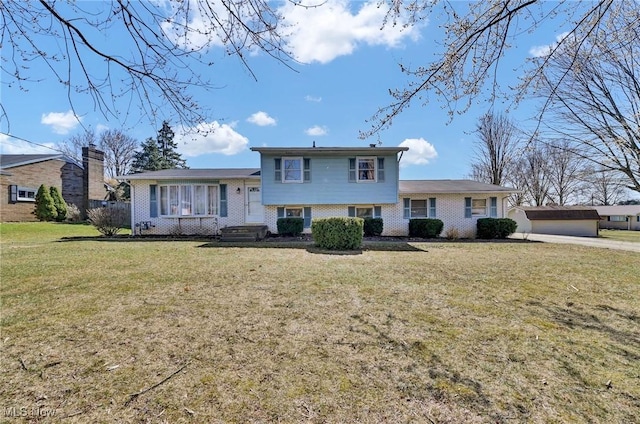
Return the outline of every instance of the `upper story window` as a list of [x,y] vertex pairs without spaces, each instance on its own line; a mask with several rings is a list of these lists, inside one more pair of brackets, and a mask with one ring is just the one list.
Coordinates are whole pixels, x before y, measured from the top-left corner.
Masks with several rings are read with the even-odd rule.
[[274,162],[275,176],[275,180],[284,183],[300,183],[310,181],[310,158],[294,157],[283,157],[281,158],[276,158]]
[[384,158],[372,157],[358,157],[349,159],[349,182],[379,182],[384,181]]

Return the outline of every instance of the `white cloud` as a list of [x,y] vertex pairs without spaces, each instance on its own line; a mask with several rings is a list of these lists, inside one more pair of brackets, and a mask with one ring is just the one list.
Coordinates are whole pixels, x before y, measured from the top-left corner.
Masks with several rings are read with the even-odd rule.
[[26,142],[26,141],[19,140],[4,134],[0,134],[0,154],[56,154],[60,152],[53,150],[56,147],[54,143],[39,143],[39,145]]
[[406,38],[415,40],[419,37],[418,28],[412,25],[407,25],[401,16],[396,24],[383,25],[386,12],[386,8],[375,1],[366,2],[354,13],[350,10],[354,3],[343,0],[328,0],[316,7],[305,8],[297,6],[295,2],[288,2],[279,10],[284,17],[284,26],[290,25],[290,32],[286,38],[288,48],[297,60],[307,63],[317,62],[322,63],[327,63],[340,56],[352,54],[359,45],[364,44],[372,46],[379,45],[390,47],[399,47]]
[[43,114],[41,118],[41,123],[45,125],[49,125],[55,133],[65,135],[78,126],[82,118],[75,115],[72,110],[70,110],[64,113],[58,112],[51,112],[47,114]]
[[433,145],[422,138],[417,139],[406,139],[398,145],[401,147],[408,147],[409,151],[403,152],[401,163],[400,161],[401,166],[416,165],[424,165],[428,164],[430,160],[437,157],[437,153],[435,148]]
[[305,96],[305,100],[309,102],[314,102],[318,103],[322,101],[322,97],[314,97],[310,95],[306,95],[308,96]]
[[201,124],[194,128],[189,128],[176,131],[175,139],[180,153],[187,157],[193,157],[205,154],[216,153],[226,155],[235,155],[245,150],[249,143],[248,138],[240,134],[234,130],[234,123],[230,124],[220,124],[216,121]]
[[316,125],[305,130],[305,133],[310,136],[323,136],[327,134],[328,130],[326,127]]
[[564,32],[556,36],[556,42],[546,45],[542,45],[530,47],[529,54],[535,57],[544,57],[549,55],[558,45],[561,41],[569,35],[569,32]]
[[260,111],[251,115],[247,120],[249,122],[259,126],[276,126],[276,120],[270,116],[266,112]]

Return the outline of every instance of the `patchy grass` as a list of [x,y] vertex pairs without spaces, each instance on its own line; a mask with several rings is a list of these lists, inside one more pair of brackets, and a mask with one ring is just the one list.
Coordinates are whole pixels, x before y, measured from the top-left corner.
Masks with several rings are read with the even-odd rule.
[[[1,224],[2,353],[0,397],[3,408],[27,408],[27,413],[55,411],[54,418],[39,418],[51,422],[124,422],[141,421],[174,422],[453,422],[633,422],[640,407],[639,254],[575,246],[520,242],[496,243],[404,243],[376,245],[355,254],[324,254],[304,244],[270,244],[232,245],[191,241],[123,241],[96,238],[90,227],[50,224]],[[59,242],[63,236],[88,236]]]
[[602,238],[610,239],[620,241],[640,243],[640,231],[616,230],[600,230],[598,235]]

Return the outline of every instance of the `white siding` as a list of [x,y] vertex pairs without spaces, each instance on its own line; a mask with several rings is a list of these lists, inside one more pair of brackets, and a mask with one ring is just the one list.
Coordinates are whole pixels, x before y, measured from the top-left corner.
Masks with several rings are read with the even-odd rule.
[[[505,217],[506,198],[503,193],[491,193],[482,195],[456,194],[402,194],[396,204],[389,204],[375,205],[380,207],[383,221],[383,236],[408,236],[409,219],[404,218],[403,198],[407,197],[417,200],[436,197],[436,218],[442,220],[444,224],[442,235],[449,229],[456,229],[460,237],[467,238],[475,238],[477,221],[481,216],[470,218],[465,218],[465,197],[486,198],[489,206],[489,197],[498,197],[498,218]],[[355,204],[331,205],[313,205],[301,204],[296,206],[310,206],[312,210],[312,218],[320,218],[340,216],[344,217],[348,216],[348,206],[359,206]],[[277,233],[277,206],[265,206],[265,223],[273,234]],[[305,232],[309,233],[311,229],[305,229]],[[362,206],[370,206],[369,203]]]
[[[227,199],[228,217],[162,217],[150,218],[150,185],[157,184],[157,181],[147,180],[131,180],[132,198],[135,203],[132,202],[132,231],[136,230],[135,234],[140,234],[135,224],[151,222],[151,227],[142,231],[142,234],[173,235],[188,235],[192,234],[213,235],[216,229],[216,220],[218,229],[224,227],[244,224],[245,210],[245,184],[255,184],[254,180],[249,181],[241,180],[220,180],[219,184],[227,184]],[[242,189],[240,194],[236,193],[237,188]],[[190,184],[187,179],[182,184]]]

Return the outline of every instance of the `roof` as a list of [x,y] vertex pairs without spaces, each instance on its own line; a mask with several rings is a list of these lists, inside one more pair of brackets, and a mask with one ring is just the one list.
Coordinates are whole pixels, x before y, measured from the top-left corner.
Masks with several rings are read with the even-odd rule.
[[491,193],[502,192],[506,194],[511,193],[518,192],[519,190],[508,187],[499,186],[470,180],[399,180],[399,193],[458,193]]
[[343,154],[357,155],[390,154],[396,154],[400,152],[409,150],[409,147],[379,147],[372,145],[376,147],[253,147],[249,150],[259,152],[262,154],[269,154],[291,156],[300,156],[309,155],[318,156]]
[[0,168],[5,169],[41,162],[49,160],[60,160],[71,161],[66,157],[62,154],[10,154],[6,155],[0,155]]
[[600,216],[595,208],[588,206],[548,206],[526,207],[519,206],[515,209],[520,209],[524,211],[529,220],[599,220]]
[[169,169],[139,173],[135,174],[121,176],[117,176],[116,179],[133,180],[147,180],[170,179],[183,179],[187,180],[204,179],[249,179],[253,178],[260,179],[260,168],[224,168],[222,169]]
[[625,216],[633,216],[640,215],[640,205],[615,205],[611,206],[593,206],[598,212],[602,216],[610,216],[614,215]]

